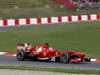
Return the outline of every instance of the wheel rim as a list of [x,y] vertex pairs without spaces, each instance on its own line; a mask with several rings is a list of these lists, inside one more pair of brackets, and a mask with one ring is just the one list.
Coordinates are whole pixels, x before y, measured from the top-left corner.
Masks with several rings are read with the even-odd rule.
[[23,60],[23,56],[22,53],[18,53],[17,56],[18,61],[19,60]]
[[62,54],[61,57],[61,62],[65,63],[68,62],[69,58],[68,59],[68,54]]
[[17,57],[19,58],[17,59],[22,59],[22,55],[20,54],[19,53]]

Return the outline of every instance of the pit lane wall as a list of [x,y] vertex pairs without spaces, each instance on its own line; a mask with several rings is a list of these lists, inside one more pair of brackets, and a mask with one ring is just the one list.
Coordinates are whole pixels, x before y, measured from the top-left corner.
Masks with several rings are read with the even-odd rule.
[[89,14],[91,15],[87,15],[73,16],[64,16],[54,17],[50,17],[40,18],[42,17],[34,18],[29,18],[15,19],[0,19],[0,26],[5,27],[10,26],[14,26],[27,25],[32,25],[36,24],[34,25],[39,24],[48,24],[61,23],[65,23],[76,22],[87,21],[100,20],[100,14]]

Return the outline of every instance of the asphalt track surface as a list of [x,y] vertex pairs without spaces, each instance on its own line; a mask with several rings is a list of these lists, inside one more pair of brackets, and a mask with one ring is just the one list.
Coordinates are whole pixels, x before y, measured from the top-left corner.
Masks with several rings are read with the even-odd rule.
[[18,61],[15,56],[0,56],[0,65],[4,65],[13,66],[24,66],[35,67],[48,68],[60,68],[73,69],[95,69],[100,70],[100,62],[95,62],[81,63],[63,63],[55,62],[51,62],[37,61],[32,61],[28,60],[22,61]]
[[[27,66],[34,67],[49,68],[59,68],[74,69],[95,69],[100,70],[100,62],[95,62],[81,63],[65,63],[51,62],[36,61],[28,61],[30,60],[24,61],[19,61],[15,58],[17,57],[11,56],[0,56],[0,65],[4,65],[15,66]],[[33,27],[33,25],[29,25],[31,26],[22,26],[8,27],[0,27],[0,31],[17,30],[16,29],[30,28]],[[46,26],[47,24],[45,25],[46,24],[42,25],[34,25],[34,28],[36,26]],[[48,25],[52,25],[50,24],[48,24]],[[57,25],[59,24],[54,24]],[[60,23],[59,25],[61,25]]]

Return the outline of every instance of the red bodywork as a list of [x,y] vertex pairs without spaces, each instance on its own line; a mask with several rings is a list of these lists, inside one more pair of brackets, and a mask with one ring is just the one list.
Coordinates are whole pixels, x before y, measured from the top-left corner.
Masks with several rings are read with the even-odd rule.
[[60,61],[60,58],[62,54],[68,54],[69,55],[68,60],[68,62],[72,62],[77,63],[82,62],[86,62],[85,58],[85,54],[80,52],[73,51],[61,50],[56,50],[48,47],[50,46],[46,44],[41,44],[36,46],[32,48],[32,45],[30,44],[24,43],[26,44],[17,44],[17,53],[19,51],[23,51],[27,53],[28,56],[34,57],[34,55],[37,59],[41,60],[45,60],[50,59],[50,61],[56,61],[56,56],[57,58],[58,56],[57,61]]

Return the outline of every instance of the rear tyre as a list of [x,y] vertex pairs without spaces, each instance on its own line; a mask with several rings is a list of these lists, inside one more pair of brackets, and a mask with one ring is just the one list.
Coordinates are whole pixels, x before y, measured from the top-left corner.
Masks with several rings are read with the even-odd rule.
[[25,57],[25,52],[23,51],[18,51],[16,56],[19,62],[20,61],[24,61]]
[[60,58],[60,62],[65,63],[69,63],[70,59],[70,55],[68,53],[64,53],[62,54],[61,54]]

